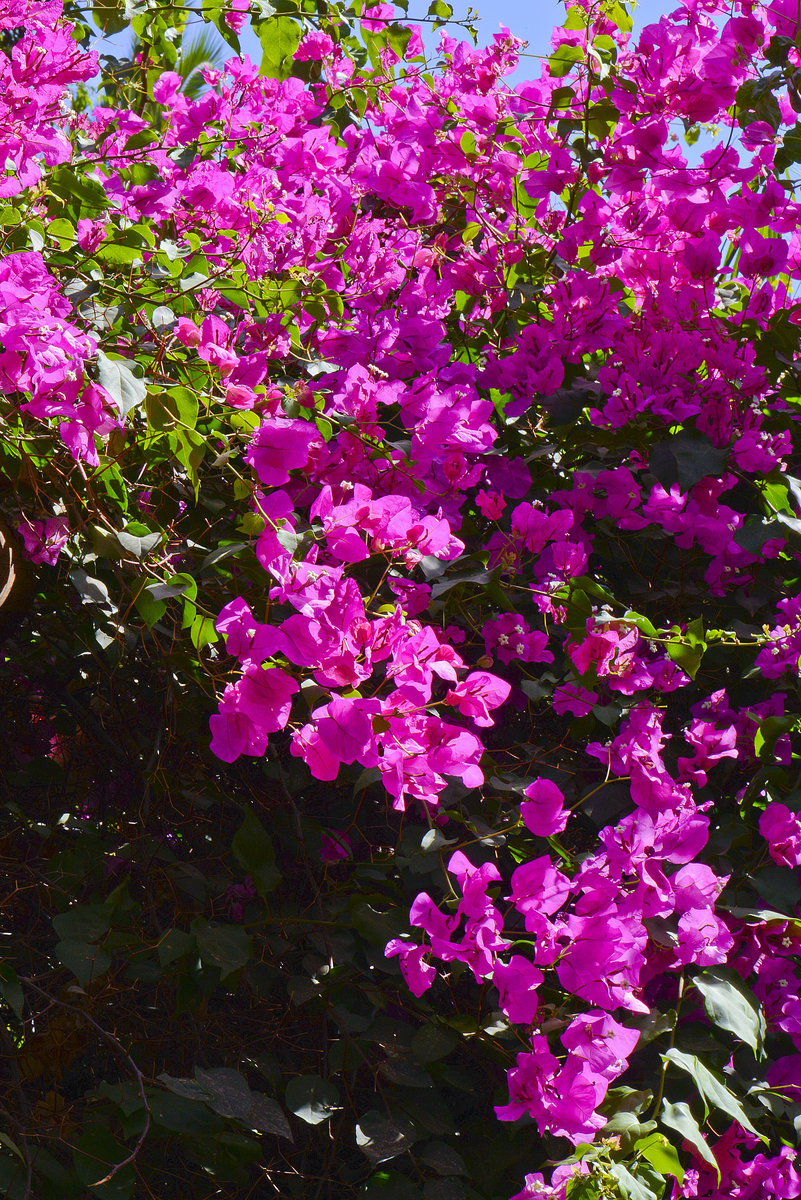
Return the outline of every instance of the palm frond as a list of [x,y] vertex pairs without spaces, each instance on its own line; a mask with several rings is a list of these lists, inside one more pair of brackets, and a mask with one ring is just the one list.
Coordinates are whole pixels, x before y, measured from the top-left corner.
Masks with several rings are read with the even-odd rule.
[[227,58],[227,50],[220,38],[203,29],[189,43],[182,46],[181,54],[176,69],[183,80],[181,91],[191,100],[196,100],[208,86],[200,73],[203,67],[208,66],[221,70]]

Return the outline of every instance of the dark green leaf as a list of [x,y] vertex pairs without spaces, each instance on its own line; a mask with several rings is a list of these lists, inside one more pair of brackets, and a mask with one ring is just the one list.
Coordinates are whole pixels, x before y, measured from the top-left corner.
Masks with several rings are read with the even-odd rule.
[[651,450],[649,467],[660,483],[667,489],[678,482],[683,491],[688,491],[703,478],[720,475],[723,471],[728,457],[728,449],[717,447],[707,437],[688,431],[683,431],[668,439],[655,443]]
[[356,1143],[363,1153],[374,1162],[388,1161],[407,1150],[414,1140],[411,1125],[399,1123],[371,1110],[359,1119],[356,1129]]
[[201,1088],[196,1097],[192,1098],[177,1093],[152,1090],[148,1098],[152,1121],[173,1133],[193,1135],[207,1135],[219,1126],[215,1117],[211,1115],[205,1103],[201,1103],[206,1097]]
[[275,1100],[260,1093],[251,1093],[252,1104],[246,1120],[249,1127],[260,1132],[272,1134],[292,1141],[293,1137],[288,1120],[280,1105]]
[[[423,1200],[466,1200],[468,1194],[463,1183],[457,1178],[451,1177],[426,1180],[423,1187]],[[475,1197],[477,1193],[471,1192],[471,1197]]]
[[107,971],[112,962],[111,955],[103,949],[92,944],[71,939],[60,941],[55,948],[55,954],[58,960],[72,972],[84,989],[93,979],[97,979]]
[[469,1173],[462,1157],[447,1143],[440,1141],[434,1141],[427,1144],[415,1152],[415,1156],[441,1175],[468,1175]]
[[411,1047],[417,1061],[422,1064],[436,1061],[448,1055],[457,1045],[458,1039],[453,1031],[444,1026],[432,1022],[418,1030],[413,1037]]
[[53,918],[53,925],[60,938],[88,942],[96,941],[108,931],[111,919],[109,911],[102,904],[93,905],[75,905]]
[[759,1002],[739,975],[732,969],[720,966],[712,966],[694,978],[693,983],[703,997],[707,1015],[716,1025],[732,1033],[752,1048],[757,1056],[762,1056],[766,1025]]
[[204,1089],[209,1106],[221,1116],[233,1118],[242,1121],[248,1119],[252,1105],[252,1095],[245,1079],[239,1072],[229,1068],[215,1068],[206,1070],[196,1066],[195,1078],[200,1087]]
[[726,1085],[719,1075],[706,1067],[696,1055],[687,1054],[674,1047],[667,1051],[663,1058],[690,1075],[707,1105],[717,1107],[764,1142],[769,1140],[756,1129],[750,1120],[740,1100]]
[[328,1120],[334,1112],[340,1108],[338,1088],[329,1080],[325,1080],[316,1074],[295,1077],[287,1085],[285,1097],[286,1104],[290,1111],[308,1124],[316,1125]]
[[162,537],[161,532],[152,532],[141,535],[124,530],[116,532],[116,537],[122,549],[139,559],[148,555],[161,543]]
[[282,877],[276,865],[275,851],[270,836],[256,815],[248,808],[242,824],[232,840],[232,850],[237,860],[250,877],[260,896],[264,898],[277,887]]
[[197,918],[192,922],[191,931],[196,939],[201,962],[205,965],[211,965],[219,968],[222,981],[248,964],[252,953],[252,944],[250,936],[239,925],[226,925],[209,922],[202,918]]
[[133,1164],[128,1164],[117,1171],[108,1182],[99,1186],[99,1181],[107,1176],[127,1158],[129,1152],[124,1145],[120,1145],[105,1127],[93,1126],[80,1135],[74,1154],[74,1165],[77,1176],[84,1185],[92,1190],[92,1195],[102,1200],[129,1200],[136,1188],[136,1175]]
[[720,1180],[720,1173],[717,1162],[704,1137],[689,1107],[685,1102],[673,1103],[665,1101],[663,1105],[662,1118],[663,1123],[673,1129],[698,1152],[701,1157],[714,1168]]

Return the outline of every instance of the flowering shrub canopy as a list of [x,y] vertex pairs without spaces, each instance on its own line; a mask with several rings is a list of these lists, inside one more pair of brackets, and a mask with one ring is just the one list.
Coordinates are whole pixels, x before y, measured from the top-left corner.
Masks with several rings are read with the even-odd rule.
[[[0,1184],[8,1197],[353,1196],[433,1200],[748,1200],[801,1197],[801,921],[800,665],[801,661],[800,201],[801,34],[796,3],[690,0],[634,37],[625,3],[575,0],[530,83],[508,85],[522,45],[505,29],[479,50],[442,32],[431,64],[419,28],[386,4],[343,8],[314,0],[204,5],[233,55],[195,100],[184,90],[179,51],[188,5],[95,6],[98,24],[138,36],[131,61],[92,52],[87,13],[54,0],[0,0],[0,118],[6,166],[1,186],[0,339],[4,680],[2,831],[9,941],[0,964],[4,1059]],[[265,49],[261,65],[238,51],[248,18]],[[425,21],[439,28],[451,12],[435,0]]]

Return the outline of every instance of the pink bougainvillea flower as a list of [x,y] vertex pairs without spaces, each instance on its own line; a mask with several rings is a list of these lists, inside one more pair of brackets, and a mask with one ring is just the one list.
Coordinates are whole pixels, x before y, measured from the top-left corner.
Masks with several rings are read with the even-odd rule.
[[432,985],[437,973],[435,967],[425,960],[429,948],[393,938],[386,946],[385,953],[387,957],[399,957],[401,971],[410,990],[416,997],[422,996]]
[[321,861],[328,864],[344,861],[352,857],[353,847],[351,840],[347,833],[331,830],[322,832],[320,852]]
[[212,753],[225,762],[233,762],[242,754],[259,757],[263,755],[267,746],[267,735],[247,716],[236,709],[234,699],[224,693],[217,713],[208,718],[212,736],[210,746]]
[[476,502],[483,516],[490,520],[498,520],[502,515],[503,511],[506,506],[506,501],[500,493],[492,491],[488,492],[482,489],[477,492],[476,498]]
[[505,681],[487,672],[473,672],[464,680],[446,694],[445,701],[455,706],[461,714],[472,719],[476,726],[489,727],[495,723],[489,711],[502,705],[509,695],[510,685]]
[[536,915],[556,913],[570,894],[570,880],[554,867],[549,857],[546,855],[522,864],[516,868],[511,877],[512,891],[509,898],[525,917],[531,912]]
[[300,689],[295,679],[279,668],[263,668],[252,663],[247,665],[239,681],[234,685],[238,710],[248,716],[259,729],[270,732],[284,728],[288,720],[291,704],[291,696]]
[[69,526],[65,517],[56,516],[32,521],[27,518],[18,526],[18,532],[22,538],[26,553],[33,563],[54,566],[69,537]]
[[521,814],[526,828],[537,837],[547,837],[560,833],[565,829],[569,816],[569,811],[564,808],[564,795],[554,783],[545,779],[539,779],[525,788],[524,793],[528,800],[521,802]]
[[242,665],[253,663],[260,665],[268,658],[277,652],[285,649],[286,639],[282,631],[274,627],[257,622],[249,605],[241,597],[231,601],[221,609],[216,622],[216,628],[224,637],[227,652],[238,659]]
[[303,467],[307,464],[312,445],[320,440],[315,427],[304,421],[293,419],[284,419],[279,421],[269,420],[257,428],[244,459],[255,471],[261,483],[267,486],[276,486],[288,481],[292,470]]
[[759,831],[768,843],[769,853],[777,864],[792,867],[801,866],[801,817],[780,802],[771,802],[760,816],[759,823]]
[[526,1024],[531,1024],[535,1021],[539,1003],[537,990],[544,980],[543,972],[522,956],[513,954],[506,963],[497,958],[493,968],[492,980],[499,992],[499,1002],[501,1008],[511,1022]]
[[640,1039],[640,1032],[626,1027],[616,1021],[609,1013],[598,1010],[591,1010],[574,1018],[568,1027],[561,1035],[562,1044],[574,1054],[586,1060],[593,1072],[603,1075],[611,1081],[625,1070],[629,1057]]

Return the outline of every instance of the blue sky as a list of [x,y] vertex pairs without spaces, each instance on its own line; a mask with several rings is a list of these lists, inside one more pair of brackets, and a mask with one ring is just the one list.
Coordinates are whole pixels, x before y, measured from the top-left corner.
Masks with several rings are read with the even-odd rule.
[[[514,34],[529,43],[528,54],[548,56],[551,32],[563,19],[565,5],[557,0],[484,0],[473,0],[473,8],[477,10],[480,19],[478,25],[481,44],[486,44],[503,24]],[[678,0],[643,0],[635,9],[635,31],[658,18],[662,13],[672,11],[678,4]],[[124,32],[104,40],[102,48],[114,54],[122,55],[127,52],[131,36]],[[257,40],[248,29],[241,38],[242,48],[256,61],[260,60],[261,50]],[[516,83],[539,74],[536,63],[532,62],[528,68],[524,57],[519,70],[506,81]],[[409,0],[409,21],[413,22],[416,13],[424,13],[428,6],[427,0]],[[467,0],[452,0],[455,17],[465,16],[468,10]],[[425,38],[431,44],[437,44],[433,39]]]

